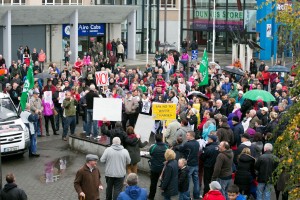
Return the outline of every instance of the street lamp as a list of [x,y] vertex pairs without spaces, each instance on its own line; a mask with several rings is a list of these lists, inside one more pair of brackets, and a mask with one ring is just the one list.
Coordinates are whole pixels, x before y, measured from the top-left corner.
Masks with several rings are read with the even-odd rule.
[[213,33],[212,48],[212,62],[216,61],[215,60],[214,58],[215,56],[215,36],[216,38],[215,34],[216,36],[215,31],[215,22],[216,18],[215,20],[216,14],[216,0],[213,0]]
[[149,6],[150,2],[151,1],[147,0],[147,27],[146,42],[146,64],[150,64],[148,63],[149,61],[149,13],[150,15],[149,10],[150,12]]

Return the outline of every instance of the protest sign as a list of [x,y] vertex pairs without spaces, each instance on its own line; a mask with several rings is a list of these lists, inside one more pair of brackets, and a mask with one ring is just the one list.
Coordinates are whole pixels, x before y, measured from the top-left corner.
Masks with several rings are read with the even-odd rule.
[[106,71],[98,71],[95,73],[96,81],[96,85],[99,86],[104,86],[109,85],[108,74],[108,72]]
[[63,102],[65,98],[65,92],[59,92],[59,103],[63,103]]
[[176,119],[176,104],[172,103],[153,103],[152,106],[152,116],[154,120],[163,120]]
[[52,101],[52,91],[44,91],[44,102],[47,103],[51,103]]
[[93,120],[113,121],[121,121],[122,113],[122,99],[106,98],[94,98]]
[[150,139],[151,132],[154,126],[155,121],[152,118],[152,116],[148,115],[139,114],[136,125],[135,126],[134,132],[137,134],[139,134],[141,137],[141,141],[143,142],[148,141],[149,143],[149,137]]

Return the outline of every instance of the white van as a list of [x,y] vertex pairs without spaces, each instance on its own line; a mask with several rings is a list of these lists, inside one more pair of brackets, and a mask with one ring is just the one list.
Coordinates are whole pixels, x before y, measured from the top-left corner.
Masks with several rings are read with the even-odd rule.
[[1,152],[2,156],[18,154],[24,154],[28,149],[30,143],[30,139],[29,130],[23,122],[18,114],[17,110],[9,95],[0,92],[0,132]]

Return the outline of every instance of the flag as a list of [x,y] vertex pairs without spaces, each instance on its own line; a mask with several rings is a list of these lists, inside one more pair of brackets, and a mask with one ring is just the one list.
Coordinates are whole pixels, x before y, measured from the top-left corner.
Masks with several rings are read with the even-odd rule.
[[200,66],[198,70],[201,75],[201,83],[200,81],[199,86],[208,85],[208,58],[206,50],[204,50],[204,51],[201,63],[200,62]]
[[33,63],[32,60],[28,69],[24,84],[22,93],[20,102],[22,110],[23,111],[25,110],[28,97],[28,94],[29,90],[33,88],[34,87],[34,83],[33,68]]

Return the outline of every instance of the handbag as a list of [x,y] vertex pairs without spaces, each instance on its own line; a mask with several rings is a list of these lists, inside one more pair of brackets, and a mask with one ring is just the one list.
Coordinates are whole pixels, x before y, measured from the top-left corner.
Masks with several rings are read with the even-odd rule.
[[53,114],[54,116],[58,115],[58,111],[57,113],[56,109],[51,109],[53,110]]

